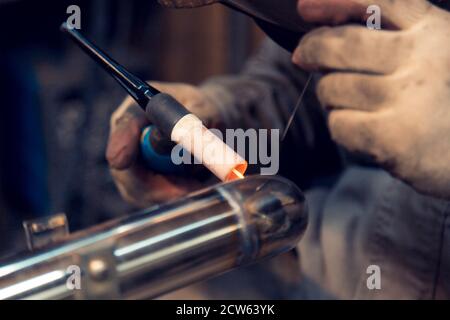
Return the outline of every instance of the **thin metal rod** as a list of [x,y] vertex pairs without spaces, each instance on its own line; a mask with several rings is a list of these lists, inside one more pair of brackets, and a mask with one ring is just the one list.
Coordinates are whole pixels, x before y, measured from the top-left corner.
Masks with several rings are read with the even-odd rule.
[[73,28],[68,27],[66,23],[61,24],[61,31],[68,34],[75,43],[81,48],[98,64],[113,77],[117,80],[122,87],[134,98],[139,105],[144,109],[147,104],[149,99],[160,92],[155,88],[151,86],[134,75],[127,70],[121,65],[115,61],[90,41]]
[[284,131],[282,136],[281,141],[285,141],[284,140],[291,125],[294,119],[298,109],[299,108],[301,104],[305,93],[306,93],[306,89],[307,89],[312,79],[312,73],[309,74],[309,75],[306,83],[301,94],[300,95],[296,105],[286,125],[286,127]]

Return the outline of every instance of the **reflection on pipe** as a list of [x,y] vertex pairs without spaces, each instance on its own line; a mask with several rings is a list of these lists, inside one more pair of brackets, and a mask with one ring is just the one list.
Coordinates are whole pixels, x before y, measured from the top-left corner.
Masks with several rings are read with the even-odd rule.
[[226,214],[211,217],[201,221],[195,222],[190,225],[184,226],[160,235],[153,238],[146,239],[142,241],[133,244],[124,248],[120,249],[114,251],[114,255],[119,258],[124,255],[132,253],[137,250],[142,249],[158,242],[179,236],[193,228],[197,228],[205,226],[212,222],[216,222],[223,218],[231,215],[231,213],[224,213]]
[[39,287],[45,286],[57,280],[59,280],[65,277],[65,272],[61,271],[51,271],[51,272],[35,277],[25,281],[23,281],[0,290],[0,299],[5,299],[11,296],[22,294],[22,293],[32,291]]
[[[294,247],[302,236],[307,224],[307,211],[304,196],[293,183],[279,177],[255,176],[246,179],[218,185],[191,194],[184,198],[159,206],[70,235],[62,242],[50,248],[19,256],[12,260],[0,263],[0,299],[58,299],[151,298],[194,282],[211,277],[232,269],[285,251]],[[81,290],[75,290],[66,284],[74,275],[67,271],[72,266],[79,266]]]

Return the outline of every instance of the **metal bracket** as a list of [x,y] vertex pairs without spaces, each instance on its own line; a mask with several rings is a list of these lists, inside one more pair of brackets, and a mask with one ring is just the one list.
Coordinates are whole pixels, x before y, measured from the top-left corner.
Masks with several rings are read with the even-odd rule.
[[45,247],[51,244],[56,243],[64,239],[69,233],[68,222],[65,214],[63,212],[58,214],[54,215],[36,219],[24,221],[23,225],[25,232],[28,249],[32,251]]

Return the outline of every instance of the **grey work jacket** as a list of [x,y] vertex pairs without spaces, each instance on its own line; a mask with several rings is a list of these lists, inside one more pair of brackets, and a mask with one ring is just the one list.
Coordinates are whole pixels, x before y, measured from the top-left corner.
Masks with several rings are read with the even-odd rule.
[[[305,98],[286,139],[281,146],[281,174],[294,181],[305,190],[310,208],[310,222],[306,233],[298,247],[302,275],[312,283],[320,289],[302,293],[302,297],[318,298],[323,297],[354,299],[419,299],[450,298],[450,202],[422,195],[370,162],[348,155],[331,141],[326,124],[326,116],[317,102],[312,84]],[[201,86],[220,108],[227,128],[254,128],[283,129],[307,78],[306,74],[290,62],[290,54],[267,40],[256,56],[249,61],[241,74],[210,79]],[[380,282],[373,282],[375,273]]]

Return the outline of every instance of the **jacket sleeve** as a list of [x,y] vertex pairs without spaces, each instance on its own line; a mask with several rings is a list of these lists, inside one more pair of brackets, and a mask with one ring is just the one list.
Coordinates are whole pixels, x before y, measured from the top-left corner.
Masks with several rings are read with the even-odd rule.
[[[308,74],[291,63],[291,54],[268,39],[263,43],[256,55],[249,59],[241,73],[237,75],[220,76],[210,79],[200,86],[219,109],[223,128],[233,128],[278,129],[281,138],[288,120],[298,101],[299,97],[307,82]],[[331,140],[326,124],[326,117],[319,105],[314,92],[315,86],[312,80],[308,88],[285,139],[279,142],[280,146],[280,172],[304,187],[308,185],[312,177],[324,174],[328,174],[340,167],[340,156],[336,146]]]

